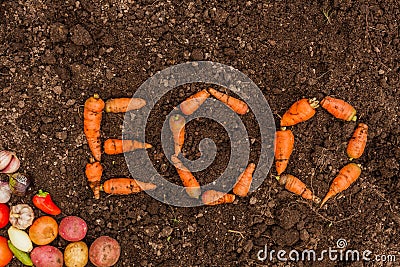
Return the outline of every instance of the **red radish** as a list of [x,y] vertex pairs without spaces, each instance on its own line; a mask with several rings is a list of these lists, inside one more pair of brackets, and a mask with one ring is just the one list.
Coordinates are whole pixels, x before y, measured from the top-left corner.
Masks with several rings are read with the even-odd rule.
[[85,221],[81,218],[76,216],[67,216],[61,220],[59,227],[59,235],[63,238],[68,241],[75,242],[82,240],[86,235],[87,231],[87,225]]

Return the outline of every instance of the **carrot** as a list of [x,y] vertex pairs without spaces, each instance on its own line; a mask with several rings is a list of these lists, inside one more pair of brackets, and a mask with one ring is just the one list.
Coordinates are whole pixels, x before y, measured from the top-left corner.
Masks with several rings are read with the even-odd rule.
[[250,163],[247,167],[242,174],[240,174],[236,183],[233,188],[233,193],[241,197],[245,197],[248,193],[251,185],[252,179],[252,175],[255,169],[255,165],[254,163]]
[[182,147],[184,143],[185,133],[185,125],[186,121],[184,117],[183,116],[179,114],[174,114],[176,115],[171,116],[169,120],[170,128],[173,135],[174,143],[174,147],[175,155],[177,155],[182,152],[181,151]]
[[127,178],[114,178],[108,180],[104,182],[100,189],[106,193],[111,194],[123,195],[132,194],[147,190],[154,190],[156,187],[156,185],[151,183],[142,182],[135,179]]
[[328,192],[324,198],[321,204],[321,208],[324,204],[324,203],[332,197],[341,192],[347,189],[351,184],[357,180],[361,173],[361,170],[360,165],[354,164],[356,163],[349,163],[340,170],[338,175],[337,176],[333,181],[330,187]]
[[305,199],[314,201],[315,203],[319,203],[320,199],[312,193],[302,181],[296,177],[290,174],[286,174],[281,176],[276,177],[276,178],[279,182],[281,185],[285,185],[285,188],[289,191],[293,193],[301,196]]
[[347,154],[350,159],[350,160],[360,158],[363,153],[366,145],[368,132],[368,127],[367,125],[363,123],[359,123],[358,126],[354,132],[352,137],[349,141],[347,148]]
[[104,152],[107,154],[112,155],[119,154],[132,151],[139,149],[143,149],[152,148],[152,144],[143,143],[135,140],[131,140],[111,139],[107,139],[104,143]]
[[106,112],[117,113],[121,113],[133,110],[139,109],[146,105],[146,101],[144,99],[138,98],[117,98],[113,99],[110,99],[106,101],[105,106],[105,110]]
[[210,95],[210,93],[206,90],[205,89],[191,96],[181,103],[180,106],[181,111],[186,115],[190,115],[198,109],[205,101]]
[[276,131],[275,144],[275,162],[277,174],[279,175],[284,172],[288,164],[289,160],[290,157],[294,147],[294,136],[291,130],[287,130],[283,126],[282,129],[278,131]]
[[102,112],[104,108],[104,101],[100,98],[98,94],[96,94],[88,99],[87,99],[84,105],[84,132],[90,149],[93,156],[97,161],[101,161],[101,155],[100,134],[100,129],[102,116]]
[[215,205],[234,202],[235,198],[235,195],[217,191],[213,190],[208,190],[202,194],[202,202],[206,205]]
[[348,103],[343,100],[330,97],[331,96],[326,96],[321,102],[321,106],[325,109],[335,117],[346,121],[356,121],[357,117],[356,116],[356,111],[354,107],[353,107]]
[[99,161],[95,162],[93,158],[91,158],[89,163],[86,165],[86,169],[85,172],[89,185],[92,190],[94,194],[94,199],[99,199],[100,197],[100,183],[103,170],[103,168]]
[[210,94],[214,96],[217,99],[225,104],[238,114],[242,115],[246,114],[249,110],[248,106],[245,102],[238,99],[230,96],[226,94],[220,92],[212,88],[209,88],[208,90]]
[[288,126],[292,126],[301,122],[307,121],[309,119],[313,117],[316,112],[315,110],[319,105],[318,100],[317,102],[316,98],[311,98],[313,99],[301,99],[294,103],[285,113],[282,117],[281,122],[281,127]]
[[187,194],[192,198],[197,198],[200,196],[201,192],[200,185],[196,179],[193,175],[182,163],[178,158],[176,155],[171,155],[171,160],[176,169],[185,188]]

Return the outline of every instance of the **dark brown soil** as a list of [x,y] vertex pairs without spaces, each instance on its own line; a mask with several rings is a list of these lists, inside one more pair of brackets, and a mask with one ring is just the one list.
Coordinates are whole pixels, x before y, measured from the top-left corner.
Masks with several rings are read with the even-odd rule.
[[[89,230],[85,241],[89,244],[100,235],[110,235],[120,242],[123,251],[117,266],[278,266],[363,266],[362,262],[337,261],[282,263],[257,260],[257,253],[266,245],[269,250],[314,249],[318,251],[335,247],[337,239],[346,239],[349,249],[370,250],[374,254],[397,255],[397,263],[369,262],[365,266],[399,266],[400,188],[399,172],[400,146],[399,108],[400,90],[400,1],[287,1],[192,1],[87,1],[2,1],[0,5],[0,148],[16,151],[22,162],[21,170],[35,180],[26,197],[13,197],[10,204],[31,203],[30,199],[38,189],[48,190],[64,212],[56,220],[68,215],[79,215],[88,222]],[[278,123],[280,117],[294,101],[304,97],[322,98],[328,94],[346,100],[357,109],[359,121],[369,124],[369,137],[365,154],[356,162],[362,164],[363,172],[356,183],[321,209],[282,189],[270,175],[256,192],[229,205],[211,207],[179,208],[160,203],[144,193],[130,196],[103,196],[98,201],[93,199],[84,174],[84,168],[90,156],[82,130],[83,102],[95,92],[105,98],[131,96],[142,83],[157,72],[173,65],[195,60],[208,60],[232,66],[249,76],[263,92]],[[326,192],[330,182],[347,161],[344,147],[357,123],[339,121],[320,108],[314,118],[293,128],[296,144],[287,172],[298,176],[321,198]],[[201,182],[209,182],[223,171],[229,158],[229,139],[218,124],[203,119],[189,123],[184,153],[190,160],[198,157],[198,144],[202,138],[212,138],[220,149],[211,167],[197,174]],[[149,118],[147,141],[155,146],[148,152],[157,170],[169,180],[179,183],[179,178],[161,150],[159,129],[162,125],[159,115]],[[204,88],[200,85],[179,87],[156,106],[165,115],[188,96]],[[103,178],[130,175],[123,156],[103,156],[105,170]],[[102,127],[103,138],[120,137],[123,115],[105,114]],[[242,117],[251,135],[257,140],[257,128],[251,113]],[[259,158],[259,143],[252,146],[251,161]],[[63,250],[68,242],[58,238],[51,244]],[[21,266],[15,258],[9,266]],[[0,229],[0,235],[6,235],[6,229]]]

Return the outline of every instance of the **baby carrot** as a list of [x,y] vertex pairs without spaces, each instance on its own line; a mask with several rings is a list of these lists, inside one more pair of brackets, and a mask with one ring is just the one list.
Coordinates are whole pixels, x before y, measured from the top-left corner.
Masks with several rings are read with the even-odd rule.
[[313,99],[301,99],[294,103],[285,113],[282,117],[281,122],[281,127],[288,126],[292,126],[301,122],[307,121],[309,119],[313,117],[316,112],[315,110],[319,105],[318,100],[317,102],[316,98],[311,98]]
[[171,155],[171,160],[176,169],[188,195],[192,198],[197,198],[200,196],[201,192],[200,185],[196,179],[193,175],[182,163],[178,158],[176,155]]
[[249,111],[248,106],[245,102],[218,91],[212,88],[209,88],[208,90],[210,94],[214,96],[215,98],[219,100],[225,104],[238,114],[243,115],[247,113]]
[[89,162],[86,166],[86,168],[85,173],[90,187],[94,194],[94,199],[99,199],[100,197],[100,183],[103,170],[103,168],[101,164],[97,160],[96,163],[92,157]]
[[338,175],[333,181],[330,187],[328,192],[321,203],[321,207],[332,197],[341,192],[347,189],[351,184],[357,180],[361,173],[361,170],[360,165],[358,165],[354,163],[349,163],[340,170]]
[[135,179],[127,178],[113,178],[104,182],[100,189],[106,193],[110,194],[123,195],[138,193],[139,192],[149,190],[154,190],[156,187],[156,185],[151,183],[142,182]]
[[368,126],[367,125],[363,123],[359,123],[358,126],[354,132],[352,138],[349,140],[347,148],[347,154],[350,159],[350,160],[359,158],[363,154],[367,141],[368,130]]
[[106,101],[105,106],[105,110],[106,112],[117,113],[121,113],[133,110],[139,109],[146,105],[146,101],[144,99],[138,98],[117,98],[113,99],[110,99]]
[[104,152],[107,154],[112,155],[119,154],[139,149],[143,149],[152,148],[152,145],[134,140],[130,140],[112,139],[107,139],[104,143]]
[[205,89],[191,96],[181,103],[180,106],[181,111],[186,115],[190,115],[198,109],[205,101],[210,95],[210,93],[206,90]]
[[100,98],[98,94],[96,94],[88,99],[87,99],[84,105],[84,131],[87,141],[89,147],[93,156],[97,161],[101,161],[101,154],[100,133],[100,129],[102,116],[102,112],[104,108],[104,101]]
[[296,177],[290,174],[286,174],[281,176],[276,177],[276,178],[279,182],[281,185],[285,185],[285,188],[289,191],[293,193],[301,196],[305,199],[314,201],[315,203],[319,203],[320,199],[312,193],[302,181]]
[[250,163],[244,171],[238,178],[236,183],[233,188],[233,193],[239,196],[244,197],[248,194],[251,184],[252,180],[252,175],[255,169],[255,165],[254,163]]
[[348,103],[343,100],[334,98],[329,96],[326,96],[321,102],[321,106],[325,109],[335,117],[346,121],[356,121],[357,117],[356,116],[356,111],[354,107],[353,107]]
[[294,136],[291,130],[286,130],[284,126],[281,130],[277,131],[276,130],[275,145],[275,162],[277,174],[279,175],[284,172],[288,164],[289,160],[290,157],[294,147]]
[[184,143],[185,133],[185,125],[186,121],[184,117],[180,114],[176,114],[172,116],[169,118],[170,129],[173,135],[174,143],[174,147],[175,155],[177,155],[182,152],[181,151],[182,147]]
[[217,191],[213,190],[208,190],[202,194],[202,202],[206,205],[215,205],[234,202],[235,198],[235,195]]

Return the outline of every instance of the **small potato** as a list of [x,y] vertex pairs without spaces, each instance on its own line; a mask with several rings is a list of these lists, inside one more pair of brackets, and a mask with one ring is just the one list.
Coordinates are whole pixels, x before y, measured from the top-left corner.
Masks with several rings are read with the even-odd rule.
[[108,236],[100,236],[94,241],[90,247],[89,252],[89,258],[92,263],[97,267],[109,267],[115,265],[119,258],[120,254],[120,246],[118,242],[114,239]]
[[30,254],[31,259],[35,267],[62,267],[63,265],[63,255],[61,251],[55,247],[48,245],[43,246],[35,247]]
[[68,241],[74,242],[82,240],[86,235],[87,231],[87,225],[85,221],[81,218],[76,216],[67,216],[61,220],[59,227],[59,235],[63,238]]
[[77,241],[79,242],[75,242],[68,244],[64,252],[64,261],[66,266],[69,267],[85,267],[88,261],[88,249],[87,244],[81,241]]

